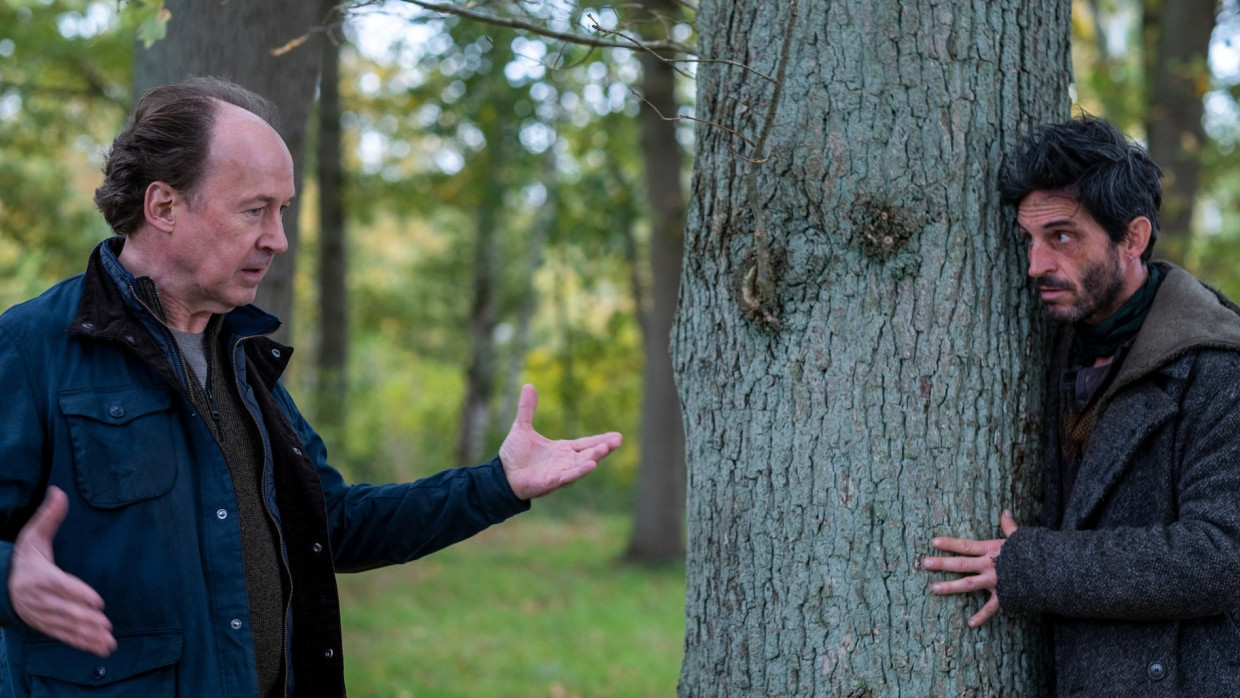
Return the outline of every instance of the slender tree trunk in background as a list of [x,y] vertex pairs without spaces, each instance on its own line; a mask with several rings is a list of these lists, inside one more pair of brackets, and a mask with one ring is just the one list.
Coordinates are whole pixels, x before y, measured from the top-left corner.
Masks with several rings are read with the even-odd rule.
[[[195,76],[214,76],[236,82],[274,102],[280,112],[279,131],[293,156],[296,187],[300,193],[304,160],[306,125],[317,82],[320,34],[315,31],[321,18],[318,2],[269,2],[262,0],[230,0],[226,2],[205,2],[190,0],[166,0],[165,5],[171,14],[166,37],[144,50],[140,45],[135,56],[134,87],[136,95],[156,86],[176,82]],[[276,258],[257,294],[256,304],[285,321],[277,339],[287,339],[292,318],[294,273],[298,239],[298,202],[296,198],[284,219],[289,251]],[[311,32],[305,42],[275,56],[273,51]]]
[[457,452],[459,463],[474,463],[482,458],[489,424],[490,404],[496,378],[496,355],[493,338],[498,315],[495,287],[499,265],[496,248],[497,200],[492,203],[482,203],[475,213],[476,229],[472,292],[473,300],[468,321],[469,359]]
[[[319,188],[319,258],[318,281],[319,299],[317,413],[317,428],[331,437],[328,441],[335,448],[341,448],[347,391],[348,314],[346,240],[343,194],[339,81],[340,42],[327,38],[322,44],[318,129],[317,164]],[[324,14],[332,12],[329,6]]]
[[[633,522],[626,557],[647,562],[679,561],[683,558],[685,478],[683,421],[675,386],[669,346],[683,256],[685,196],[681,182],[682,153],[675,134],[676,123],[662,117],[676,115],[675,70],[663,55],[642,51],[643,96],[646,101],[640,113],[645,183],[651,218],[650,255],[652,287],[647,307],[640,307],[644,359],[641,452],[637,476]],[[636,12],[639,22],[653,15],[670,19],[675,16],[676,4],[673,0],[646,0]],[[652,31],[660,24],[649,23],[643,34],[649,38],[667,38]]]
[[1164,193],[1159,240],[1155,254],[1183,264],[1191,238],[1191,227],[1206,138],[1202,121],[1204,111],[1203,98],[1210,85],[1211,78],[1207,60],[1210,40],[1216,17],[1216,0],[1146,0],[1143,32],[1145,43],[1147,74],[1146,134],[1150,153],[1163,169]]
[[[1010,212],[1001,209],[995,187],[1004,156],[1034,123],[1068,117],[1070,2],[1063,0],[930,1],[806,0],[796,3],[702,1],[698,21],[701,50],[697,117],[723,126],[699,125],[679,310],[671,344],[685,414],[689,484],[685,655],[679,684],[682,696],[1036,696],[1047,691],[1043,634],[1031,620],[1002,614],[977,631],[964,624],[985,600],[982,596],[933,597],[920,563],[934,534],[995,538],[1001,509],[1011,506],[1022,523],[1035,519],[1045,337]],[[780,58],[786,50],[787,68],[774,100]]]
[[[510,347],[506,386],[500,398],[502,407],[498,413],[506,418],[515,416],[521,383],[526,363],[531,323],[539,304],[539,295],[534,283],[535,276],[543,264],[547,242],[555,225],[556,206],[555,201],[559,194],[552,188],[548,188],[547,194],[526,237],[528,246],[526,252],[524,273],[525,286],[517,312],[513,337]],[[554,149],[550,148],[544,153],[542,181],[549,184],[556,181],[556,158]]]

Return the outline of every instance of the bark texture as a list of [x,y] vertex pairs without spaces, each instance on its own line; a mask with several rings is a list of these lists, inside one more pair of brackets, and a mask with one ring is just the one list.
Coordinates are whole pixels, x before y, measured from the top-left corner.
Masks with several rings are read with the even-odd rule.
[[932,597],[920,564],[934,535],[998,538],[998,512],[1010,506],[1023,522],[1034,519],[1045,339],[1010,212],[1000,208],[995,186],[1004,155],[1034,123],[1068,117],[1070,3],[1066,0],[934,1],[726,2],[702,1],[698,29],[706,60],[698,75],[698,117],[715,125],[699,125],[673,360],[685,415],[688,474],[688,580],[681,696],[1034,696],[1046,691],[1045,653],[1039,629],[1027,619],[1002,615],[977,631],[964,625],[985,597]]
[[[171,14],[166,37],[145,50],[140,47],[135,56],[134,89],[138,95],[151,88],[197,76],[213,76],[234,81],[274,102],[280,113],[279,131],[292,154],[295,170],[295,186],[300,194],[305,151],[307,119],[318,81],[320,2],[269,2],[265,0],[166,0],[165,5]],[[260,288],[255,303],[285,321],[277,339],[286,340],[292,317],[294,269],[298,244],[299,199],[295,199],[284,219],[289,248],[287,253],[277,257]],[[305,38],[293,47],[289,43]]]

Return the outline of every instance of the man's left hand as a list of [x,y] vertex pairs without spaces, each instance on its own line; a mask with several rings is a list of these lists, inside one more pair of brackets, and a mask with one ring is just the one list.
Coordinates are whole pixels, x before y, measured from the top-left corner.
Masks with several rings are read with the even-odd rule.
[[569,440],[551,440],[534,431],[532,423],[537,403],[537,394],[533,385],[524,385],[521,392],[515,420],[499,451],[504,470],[513,491],[519,498],[528,500],[541,496],[575,481],[594,469],[599,461],[618,447],[623,439],[619,433],[611,432]]
[[951,557],[926,557],[923,562],[924,569],[958,573],[966,576],[955,580],[935,583],[931,588],[933,593],[943,595],[989,590],[990,596],[986,604],[968,620],[969,627],[979,627],[999,610],[1000,604],[996,589],[997,579],[995,564],[1005,541],[1018,527],[1011,511],[1004,510],[999,521],[1004,538],[985,541],[944,537],[934,538],[931,542],[932,547],[939,550],[958,554]]

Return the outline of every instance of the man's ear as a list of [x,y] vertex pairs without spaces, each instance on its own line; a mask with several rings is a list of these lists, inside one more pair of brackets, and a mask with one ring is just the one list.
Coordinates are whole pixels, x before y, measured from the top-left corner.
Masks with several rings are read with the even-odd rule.
[[177,210],[183,201],[179,193],[169,185],[160,181],[150,183],[146,190],[143,203],[145,220],[151,226],[163,232],[171,233],[174,229]]
[[1139,258],[1145,251],[1150,242],[1152,231],[1152,223],[1146,216],[1138,216],[1130,221],[1126,230],[1126,235],[1123,244],[1125,248],[1125,256],[1130,259]]

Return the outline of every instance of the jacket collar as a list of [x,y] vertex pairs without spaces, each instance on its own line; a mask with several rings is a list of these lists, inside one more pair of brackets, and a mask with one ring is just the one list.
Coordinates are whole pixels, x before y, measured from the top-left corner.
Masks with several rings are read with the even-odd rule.
[[[101,242],[91,254],[83,279],[82,294],[76,317],[67,329],[68,333],[117,342],[143,348],[138,350],[139,355],[149,360],[161,353],[167,356],[169,343],[158,338],[165,336],[162,323],[141,299],[138,289],[139,284],[150,280],[136,278],[120,263],[119,254],[126,240],[118,236]],[[244,340],[248,354],[260,368],[260,374],[269,385],[274,384],[286,366],[293,349],[268,338],[280,325],[279,319],[252,305],[248,305],[231,310],[223,319],[222,333],[232,344]],[[154,346],[136,340],[141,334],[155,339]]]
[[1125,387],[1144,378],[1191,351],[1206,349],[1240,350],[1240,308],[1223,294],[1180,268],[1167,262],[1154,262],[1160,266],[1165,275],[1148,315],[1104,400]]

